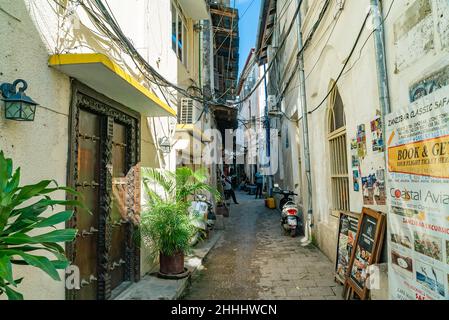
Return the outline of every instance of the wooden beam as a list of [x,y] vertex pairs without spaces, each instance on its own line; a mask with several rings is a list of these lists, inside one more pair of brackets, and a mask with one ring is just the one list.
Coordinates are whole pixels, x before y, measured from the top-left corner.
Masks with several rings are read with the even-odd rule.
[[214,31],[219,32],[227,33],[228,34],[232,34],[232,37],[236,37],[239,35],[235,32],[231,30],[233,29],[229,29],[220,27],[213,26]]
[[222,11],[223,10],[212,9],[211,7],[210,12],[213,14],[221,15],[226,16],[233,18],[237,17],[236,16],[236,12]]

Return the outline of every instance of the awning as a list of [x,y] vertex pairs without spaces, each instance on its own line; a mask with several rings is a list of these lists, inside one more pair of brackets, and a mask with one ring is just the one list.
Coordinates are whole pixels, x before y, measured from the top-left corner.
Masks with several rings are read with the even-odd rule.
[[148,117],[161,116],[176,116],[176,111],[174,110],[161,100],[150,90],[145,87],[136,79],[126,72],[108,57],[103,54],[89,53],[87,54],[66,54],[52,55],[49,60],[49,66],[50,66],[73,78],[77,79],[102,94]]
[[209,19],[209,14],[208,7],[205,0],[178,0],[178,2],[182,8],[182,9],[186,15],[194,20],[205,20]]

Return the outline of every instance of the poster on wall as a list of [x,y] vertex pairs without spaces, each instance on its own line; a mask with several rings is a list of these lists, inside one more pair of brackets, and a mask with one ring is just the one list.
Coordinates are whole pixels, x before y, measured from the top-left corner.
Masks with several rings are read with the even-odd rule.
[[365,124],[360,124],[357,128],[357,148],[358,152],[357,154],[359,159],[364,159],[364,156],[365,158],[367,152],[366,141],[366,135]]
[[445,86],[449,85],[449,65],[448,65],[434,73],[414,84],[410,87],[409,91],[410,101],[413,102],[424,96],[425,96]]
[[351,139],[351,143],[350,147],[351,151],[351,159],[353,178],[353,189],[356,193],[360,191],[360,163],[358,153],[358,148],[357,139],[355,138]]
[[337,248],[336,269],[336,280],[343,284],[344,284],[346,279],[347,269],[352,252],[352,250],[356,236],[358,227],[358,217],[355,215],[341,212],[340,214],[338,236],[337,242],[338,244]]
[[353,189],[356,193],[357,192],[360,190],[359,175],[359,169],[354,169],[353,167]]
[[363,201],[364,205],[386,205],[385,175],[385,170],[381,168],[377,169],[378,170],[372,169],[369,171],[367,176],[362,177]]
[[449,85],[411,103],[409,107],[388,115],[386,119],[387,156],[388,168],[387,172],[388,212],[389,290],[391,299],[406,300],[449,300]]
[[373,182],[372,175],[370,175],[362,177],[362,186],[363,200],[363,204],[366,205],[373,205],[374,203],[374,195]]
[[381,119],[382,118],[378,117],[377,118],[373,120],[370,124],[372,137],[372,151],[375,152],[383,152],[384,150],[384,143],[382,127]]
[[354,168],[358,168],[360,164],[359,159],[358,152],[358,148],[357,139],[352,139],[351,142],[351,159],[352,167]]

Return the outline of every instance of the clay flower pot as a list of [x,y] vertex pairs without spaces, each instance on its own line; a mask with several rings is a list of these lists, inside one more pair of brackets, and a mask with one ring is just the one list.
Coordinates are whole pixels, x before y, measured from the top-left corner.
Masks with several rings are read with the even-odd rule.
[[181,274],[185,272],[184,265],[184,254],[183,252],[179,252],[171,256],[167,256],[162,253],[160,253],[160,273],[164,274],[165,275],[176,275]]

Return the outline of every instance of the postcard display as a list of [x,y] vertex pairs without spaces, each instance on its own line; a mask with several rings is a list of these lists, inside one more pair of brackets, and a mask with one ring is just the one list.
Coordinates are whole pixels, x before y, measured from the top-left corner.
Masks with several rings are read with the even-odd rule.
[[352,255],[352,251],[357,233],[358,229],[359,220],[357,216],[352,214],[344,213],[340,213],[339,225],[338,240],[337,254],[336,265],[336,274],[335,278],[342,284],[344,284],[346,280],[347,269]]
[[356,236],[351,249],[351,257],[346,271],[345,294],[346,299],[349,299],[353,293],[357,294],[362,301],[368,297],[370,279],[368,279],[371,272],[369,269],[370,266],[378,262],[381,252],[381,247],[383,242],[385,226],[385,215],[381,212],[372,210],[368,208],[364,207],[358,223]]
[[449,85],[436,91],[412,103],[409,107],[389,115],[386,119],[386,127],[388,170],[387,174],[388,206],[389,287],[390,299],[422,300],[449,299],[449,128]]

